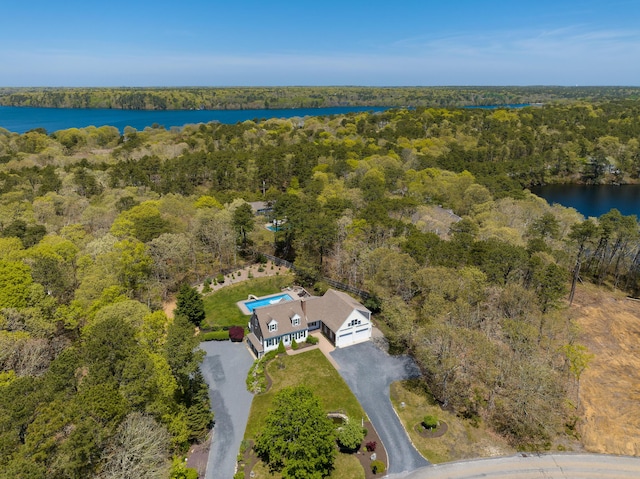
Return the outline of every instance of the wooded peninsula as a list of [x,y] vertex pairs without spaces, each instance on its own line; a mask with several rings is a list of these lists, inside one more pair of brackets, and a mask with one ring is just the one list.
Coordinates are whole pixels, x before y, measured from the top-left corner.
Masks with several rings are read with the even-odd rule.
[[[580,437],[579,383],[590,357],[566,311],[580,281],[638,296],[640,289],[640,229],[636,218],[615,211],[587,220],[575,210],[547,203],[526,188],[547,183],[637,183],[640,176],[640,106],[637,88],[317,88],[297,88],[159,89],[0,89],[0,105],[94,108],[276,108],[343,105],[412,106],[375,113],[191,125],[176,129],[93,127],[47,132],[40,127],[23,134],[0,131],[0,478],[119,477],[118,461],[145,440],[147,470],[158,471],[155,477],[187,477],[181,455],[206,435],[212,423],[206,384],[198,371],[197,339],[187,313],[168,318],[162,306],[185,285],[195,285],[269,253],[295,263],[297,282],[321,294],[330,278],[370,293],[367,305],[395,352],[410,353],[423,371],[423,383],[439,404],[471,422],[482,422],[518,448],[540,450]],[[539,102],[519,109],[466,109],[459,106]],[[264,218],[255,217],[248,202],[265,201],[271,209]],[[275,234],[262,226],[275,219],[281,227]]]
[[551,102],[620,100],[640,98],[640,87],[552,87],[546,86],[512,87],[374,87],[341,86],[337,87],[233,87],[219,88],[207,87],[175,88],[5,88],[0,87],[0,105],[59,108],[107,108],[131,110],[186,110],[195,109],[218,110],[312,108],[340,106],[369,106],[450,108],[454,107],[546,103]]

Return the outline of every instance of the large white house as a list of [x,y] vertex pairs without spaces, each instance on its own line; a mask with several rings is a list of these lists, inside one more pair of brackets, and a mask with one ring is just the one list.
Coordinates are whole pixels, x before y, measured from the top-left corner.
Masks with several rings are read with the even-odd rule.
[[270,305],[254,309],[249,325],[248,343],[256,356],[261,357],[264,353],[277,349],[281,340],[285,346],[291,345],[294,339],[297,343],[305,341],[310,332],[320,330],[337,347],[343,347],[369,340],[372,332],[371,313],[366,307],[345,293],[330,289],[321,297],[309,297]]

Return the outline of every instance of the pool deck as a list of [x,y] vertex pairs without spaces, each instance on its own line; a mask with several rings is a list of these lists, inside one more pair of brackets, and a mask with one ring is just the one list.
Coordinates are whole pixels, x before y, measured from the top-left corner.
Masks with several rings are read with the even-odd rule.
[[245,303],[256,299],[262,300],[280,296],[283,294],[288,294],[292,299],[294,301],[298,300],[308,295],[308,294],[303,288],[294,286],[282,289],[281,292],[259,297],[250,297],[245,300],[239,301],[236,304],[243,314],[250,316],[252,313],[247,307]]

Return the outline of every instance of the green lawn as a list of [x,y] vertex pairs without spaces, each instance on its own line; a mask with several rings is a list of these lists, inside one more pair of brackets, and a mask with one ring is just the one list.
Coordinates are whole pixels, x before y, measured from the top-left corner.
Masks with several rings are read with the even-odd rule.
[[242,300],[247,300],[249,293],[259,297],[266,295],[280,292],[282,287],[291,285],[293,281],[293,275],[286,273],[276,276],[265,277],[250,279],[237,284],[225,287],[204,297],[204,305],[206,316],[203,324],[203,328],[215,326],[228,326],[239,325],[246,326],[250,316],[242,314],[236,303]]
[[[303,385],[309,387],[320,400],[322,405],[327,412],[341,412],[354,419],[358,420],[367,416],[354,395],[335,369],[318,348],[294,356],[282,355],[270,362],[267,366],[267,372],[272,380],[272,386],[266,393],[254,396],[245,434],[245,439],[254,439],[260,431],[270,408],[274,395],[283,388],[292,386]],[[361,479],[365,477],[364,471],[356,458],[346,454],[338,454],[335,464],[335,469],[330,477],[344,479]],[[254,469],[257,478],[276,478],[281,476],[269,474],[263,464],[259,462]]]
[[274,395],[283,388],[292,386],[303,385],[309,387],[320,400],[322,405],[327,412],[341,412],[359,421],[367,416],[347,385],[318,348],[295,356],[281,355],[268,364],[267,371],[273,382],[268,392],[254,397],[245,435],[246,439],[255,438],[263,425]]

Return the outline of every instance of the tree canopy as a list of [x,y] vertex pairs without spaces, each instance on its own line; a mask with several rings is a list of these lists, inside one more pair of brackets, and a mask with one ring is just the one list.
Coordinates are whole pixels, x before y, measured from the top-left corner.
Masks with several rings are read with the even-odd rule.
[[284,478],[315,478],[319,479],[328,475],[332,469],[335,456],[335,433],[333,424],[327,417],[318,400],[309,389],[303,386],[282,389],[274,398],[273,407],[269,412],[265,421],[265,425],[256,441],[255,449],[259,456],[275,471],[281,472]]

